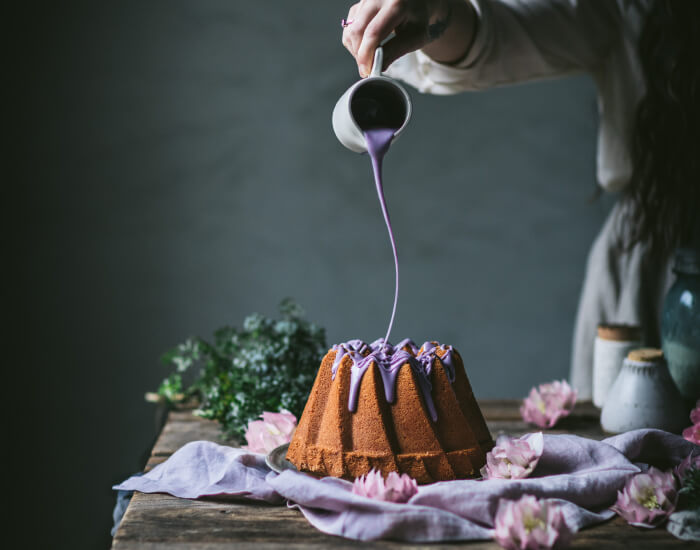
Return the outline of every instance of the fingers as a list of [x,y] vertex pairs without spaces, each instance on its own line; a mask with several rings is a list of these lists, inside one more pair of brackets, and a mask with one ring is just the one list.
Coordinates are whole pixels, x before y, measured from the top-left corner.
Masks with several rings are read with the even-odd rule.
[[352,24],[344,28],[343,33],[343,44],[354,57],[357,58],[357,53],[361,43],[366,28],[369,23],[379,11],[379,3],[373,0],[365,0],[352,6],[349,11],[348,18],[352,20]]
[[374,57],[375,51],[382,41],[387,38],[404,19],[400,5],[396,2],[390,2],[379,10],[370,21],[366,24],[355,56],[361,76],[365,77],[370,73]]
[[346,48],[350,51],[352,46],[352,42],[351,40],[352,36],[351,31],[347,28],[353,23],[356,16],[361,3],[358,3],[351,6],[348,12],[348,16],[344,21],[348,22],[343,27],[342,41]]
[[361,77],[368,76],[371,70],[376,49],[393,31],[397,34],[384,45],[384,69],[398,58],[407,53],[421,48],[430,41],[427,31],[431,14],[438,5],[430,2],[411,2],[404,0],[361,0],[350,8],[347,19],[353,22],[343,29],[343,44],[356,59]]

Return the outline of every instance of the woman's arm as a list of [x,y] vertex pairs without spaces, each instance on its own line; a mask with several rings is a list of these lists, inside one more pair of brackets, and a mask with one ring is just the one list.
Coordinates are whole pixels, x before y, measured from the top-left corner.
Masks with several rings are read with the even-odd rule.
[[384,44],[384,62],[385,68],[395,60],[407,53],[420,49],[435,61],[448,64],[454,63],[465,57],[473,40],[477,23],[477,14],[472,5],[464,0],[362,0],[350,8],[348,20],[353,22],[345,28],[343,34],[343,43],[356,59],[361,77],[369,74],[375,49],[394,31],[396,35]]
[[[374,49],[396,26],[396,36],[385,45],[385,67],[403,55],[402,63],[389,71],[390,75],[401,79],[423,91],[440,94],[485,88],[493,86],[561,75],[582,70],[594,72],[603,64],[612,45],[622,37],[620,3],[613,0],[363,0],[351,8],[350,18],[357,14],[357,20],[344,30],[343,42],[357,60],[363,76],[369,72]],[[428,29],[437,23],[436,32],[431,41]]]

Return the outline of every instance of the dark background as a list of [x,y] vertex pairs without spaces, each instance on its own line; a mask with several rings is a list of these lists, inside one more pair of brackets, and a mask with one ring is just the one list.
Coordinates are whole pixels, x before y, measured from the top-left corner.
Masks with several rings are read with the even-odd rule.
[[[393,263],[367,159],[343,149],[332,133],[329,116],[336,100],[357,77],[355,65],[340,43],[340,18],[347,14],[347,1],[131,1],[35,3],[16,8],[6,21],[12,85],[8,88],[4,199],[9,282],[4,285],[9,324],[6,334],[11,481],[17,483],[16,521],[30,526],[30,547],[107,548],[114,495],[109,487],[139,469],[155,435],[154,408],[142,399],[168,372],[158,361],[160,354],[189,335],[207,336],[222,324],[238,324],[253,310],[272,316],[280,299],[291,295],[305,307],[309,317],[327,328],[329,344],[356,336],[371,340],[384,334],[393,296]],[[477,397],[521,397],[536,383],[567,376],[573,322],[587,250],[612,201],[590,201],[595,191],[595,92],[590,79],[580,76],[452,97],[421,96],[413,90],[414,118],[385,161],[385,190],[398,241],[403,283],[393,338],[435,339],[454,344],[464,356]]]

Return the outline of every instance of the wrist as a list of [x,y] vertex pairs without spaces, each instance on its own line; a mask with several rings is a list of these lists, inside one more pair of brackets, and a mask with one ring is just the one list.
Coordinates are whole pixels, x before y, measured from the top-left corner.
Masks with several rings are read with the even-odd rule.
[[477,26],[477,12],[468,0],[438,0],[428,26],[428,36],[430,40],[422,49],[424,53],[439,63],[450,64],[455,64],[467,56],[475,35]]
[[428,23],[428,27],[427,31],[429,42],[433,42],[441,38],[452,23],[453,6],[454,2],[451,0],[438,0],[434,5],[431,16]]

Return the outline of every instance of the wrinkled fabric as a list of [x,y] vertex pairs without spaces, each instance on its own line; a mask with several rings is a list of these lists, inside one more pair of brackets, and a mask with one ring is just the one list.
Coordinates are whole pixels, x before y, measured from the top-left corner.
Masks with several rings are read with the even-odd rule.
[[667,530],[679,539],[691,541],[700,541],[700,508],[693,510],[685,510],[671,514],[668,521]]
[[635,430],[600,442],[573,435],[544,435],[543,454],[531,477],[526,479],[458,480],[419,486],[418,492],[405,504],[378,501],[352,494],[352,482],[330,477],[320,479],[290,470],[277,475],[267,467],[262,455],[203,441],[189,443],[172,455],[167,461],[140,477],[132,477],[113,489],[168,493],[178,497],[189,498],[222,495],[235,495],[275,503],[287,502],[290,507],[298,508],[312,525],[326,533],[359,540],[391,539],[418,542],[489,539],[493,537],[493,521],[500,498],[516,499],[525,494],[557,500],[562,506],[566,523],[573,531],[611,518],[615,513],[607,508],[615,502],[617,491],[623,487],[628,477],[652,466],[664,468],[677,464],[699,447],[679,436],[656,430]]
[[605,323],[637,325],[642,328],[642,341],[649,347],[660,347],[661,314],[664,299],[674,280],[671,258],[653,253],[649,242],[638,242],[628,249],[621,250],[620,244],[630,237],[630,226],[626,220],[629,214],[629,203],[619,200],[612,209],[592,245],[587,258],[585,273],[575,321],[570,370],[571,385],[577,389],[579,399],[590,399],[592,395],[593,365],[593,353],[598,324]]
[[266,477],[271,471],[264,461],[266,456],[241,449],[224,446],[208,441],[196,441],[186,444],[165,461],[141,476],[133,476],[113,488],[117,490],[136,491],[148,493],[166,493],[182,498],[196,499],[200,497],[221,495],[232,496],[240,496],[272,503],[282,503],[283,499],[273,488],[266,483]]

